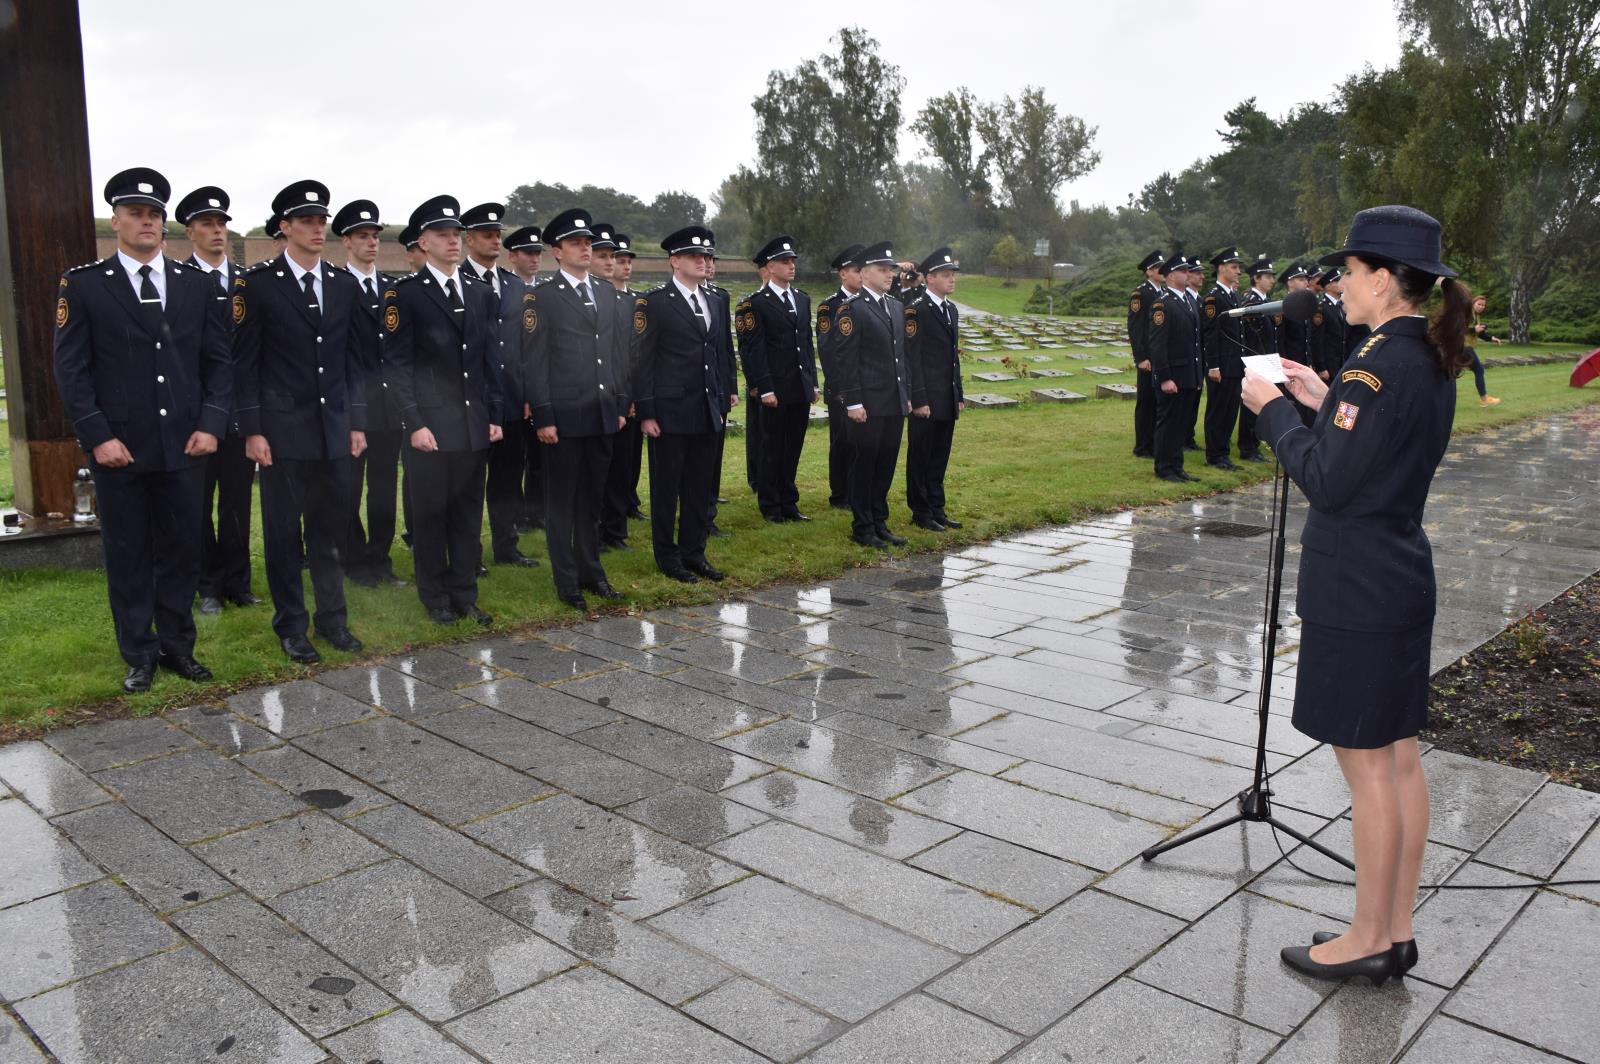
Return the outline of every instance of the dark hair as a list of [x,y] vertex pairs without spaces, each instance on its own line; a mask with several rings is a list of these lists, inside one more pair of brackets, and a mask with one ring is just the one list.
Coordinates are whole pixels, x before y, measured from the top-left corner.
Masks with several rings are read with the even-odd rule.
[[[1443,304],[1431,319],[1428,332],[1430,342],[1435,350],[1440,371],[1453,377],[1459,375],[1472,361],[1465,351],[1465,338],[1472,321],[1473,292],[1465,282],[1452,278],[1443,278],[1441,286]],[[1439,278],[1435,275],[1406,264],[1376,256],[1355,255],[1370,270],[1385,269],[1394,277],[1404,300],[1420,308],[1427,303]]]

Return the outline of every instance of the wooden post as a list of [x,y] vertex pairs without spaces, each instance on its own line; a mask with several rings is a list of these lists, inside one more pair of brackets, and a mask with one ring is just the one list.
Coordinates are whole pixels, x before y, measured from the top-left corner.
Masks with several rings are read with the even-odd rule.
[[71,512],[73,473],[85,462],[59,401],[53,374],[53,339],[57,281],[62,270],[96,258],[81,36],[77,0],[0,0],[0,165],[0,348],[3,352],[17,509],[36,515]]

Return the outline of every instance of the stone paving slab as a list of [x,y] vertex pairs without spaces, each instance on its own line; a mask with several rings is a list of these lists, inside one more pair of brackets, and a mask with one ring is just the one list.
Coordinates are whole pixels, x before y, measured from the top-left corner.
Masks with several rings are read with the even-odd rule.
[[[1347,873],[1257,825],[1236,825],[1146,864],[1139,851],[1176,831],[1226,818],[1253,765],[1260,681],[1260,582],[1268,543],[1204,535],[1202,522],[1266,523],[1268,488],[1264,487],[1036,530],[942,555],[895,557],[815,586],[770,586],[731,600],[475,640],[325,671],[151,718],[82,725],[0,753],[0,1064],[64,1061],[457,1064],[466,1061],[1180,1062],[1261,1061],[1543,1062],[1600,1060],[1593,959],[1600,948],[1600,887],[1538,888],[1538,876],[1600,877],[1600,799],[1530,773],[1429,749],[1425,756],[1434,808],[1426,878],[1514,889],[1425,891],[1415,920],[1423,960],[1403,984],[1332,986],[1286,973],[1276,952],[1350,916],[1352,892],[1284,865],[1279,841],[1298,865],[1343,880]],[[1427,520],[1441,579],[1434,662],[1442,666],[1600,566],[1600,420],[1584,412],[1460,439],[1436,479]],[[1331,754],[1290,727],[1299,624],[1287,611],[1270,677],[1267,765],[1282,820],[1347,851],[1349,795]],[[1291,508],[1291,545],[1305,511]]]

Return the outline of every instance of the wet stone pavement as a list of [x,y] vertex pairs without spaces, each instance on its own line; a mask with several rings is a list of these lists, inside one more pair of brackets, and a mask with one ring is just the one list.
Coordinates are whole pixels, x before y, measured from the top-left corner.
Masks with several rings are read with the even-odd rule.
[[[1551,784],[1542,776],[1433,750],[1426,757],[1435,804],[1427,879],[1526,886],[1504,891],[1428,893],[1417,917],[1423,962],[1403,985],[1334,987],[1287,974],[1276,951],[1350,919],[1354,894],[1289,867],[1265,827],[1234,828],[1146,865],[1139,851],[1183,827],[1226,815],[1253,762],[1266,536],[1218,536],[1208,522],[1265,525],[1268,493],[1262,489],[1031,532],[947,555],[903,558],[815,587],[773,587],[742,599],[428,651],[236,695],[227,705],[80,727],[0,750],[0,1063],[492,1062],[1163,1062],[1338,1061],[1342,1064],[1600,1061],[1600,888],[1535,889],[1535,877],[1600,877],[1600,797]],[[1442,665],[1600,567],[1600,416],[1582,412],[1459,440],[1440,475],[1429,512],[1441,586],[1436,665]],[[1273,668],[1268,757],[1282,817],[1340,850],[1349,848],[1348,796],[1329,755],[1289,726],[1297,630],[1291,614]],[[1294,859],[1313,873],[1340,871],[1301,850]]]

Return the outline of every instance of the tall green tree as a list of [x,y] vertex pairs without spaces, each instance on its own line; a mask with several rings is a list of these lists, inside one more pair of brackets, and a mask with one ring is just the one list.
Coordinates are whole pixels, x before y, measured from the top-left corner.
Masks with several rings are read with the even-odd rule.
[[1032,238],[1045,235],[1061,214],[1055,196],[1062,185],[1093,170],[1101,158],[1091,147],[1098,129],[1086,125],[1080,117],[1060,112],[1039,87],[1028,86],[1015,98],[1008,95],[999,102],[984,104],[976,109],[975,122],[1014,218],[1015,228]]
[[1413,203],[1440,217],[1451,251],[1470,263],[1505,262],[1512,339],[1527,340],[1533,301],[1545,290],[1560,263],[1589,250],[1600,233],[1600,0],[1399,0],[1398,9],[1412,41],[1394,74],[1358,76],[1346,84],[1346,149],[1359,151],[1355,168],[1366,183],[1357,191]]
[[[780,232],[793,234],[814,270],[847,240],[893,237],[903,216],[903,180],[897,160],[904,80],[898,68],[879,55],[878,42],[859,28],[843,28],[833,39],[835,49],[790,70],[769,73],[766,90],[751,103],[757,119],[755,163],[739,172],[737,186],[750,219],[749,244],[757,244]],[[731,250],[751,252],[753,245]]]
[[928,101],[911,126],[911,130],[923,139],[926,145],[925,153],[937,160],[964,201],[986,202],[992,190],[988,175],[993,152],[985,148],[978,134],[977,122],[980,105],[970,90],[964,86]]

